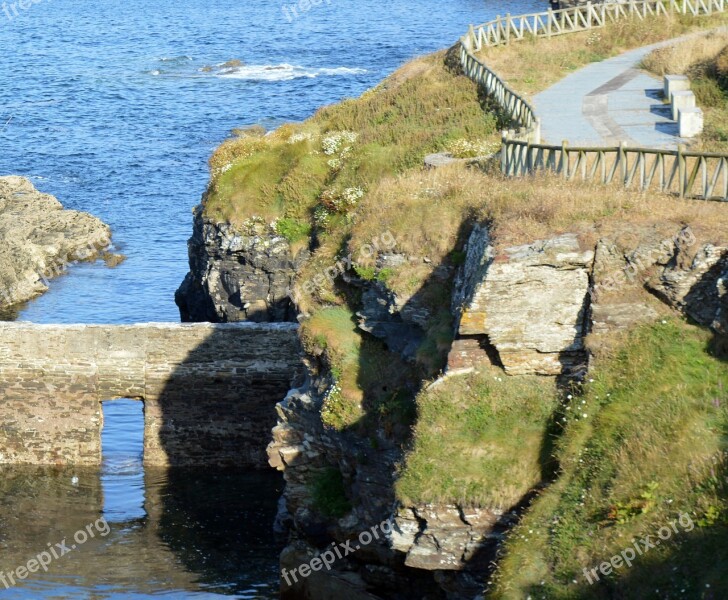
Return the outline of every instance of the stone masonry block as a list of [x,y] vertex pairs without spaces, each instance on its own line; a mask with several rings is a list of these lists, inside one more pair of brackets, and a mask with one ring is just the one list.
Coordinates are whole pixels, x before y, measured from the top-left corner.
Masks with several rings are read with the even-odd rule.
[[691,138],[700,135],[703,130],[704,122],[703,111],[697,107],[680,109],[678,113],[679,135],[680,137]]
[[694,93],[688,90],[686,91],[677,91],[673,93],[671,97],[672,119],[676,122],[678,119],[678,111],[681,109],[690,108],[694,108],[696,104]]
[[673,93],[679,91],[685,91],[690,90],[690,82],[687,76],[683,75],[666,75],[664,78],[664,95],[666,99],[671,99]]

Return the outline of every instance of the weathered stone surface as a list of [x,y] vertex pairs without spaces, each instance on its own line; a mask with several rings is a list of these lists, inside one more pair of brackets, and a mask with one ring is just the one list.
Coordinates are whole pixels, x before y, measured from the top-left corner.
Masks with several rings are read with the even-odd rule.
[[98,464],[100,460],[101,401],[123,397],[139,398],[145,402],[144,460],[147,465],[202,465],[213,464],[264,467],[265,446],[276,420],[274,405],[284,396],[301,371],[301,352],[295,324],[146,324],[123,326],[79,325],[40,325],[3,322],[0,326],[0,395],[3,399],[0,415],[0,463],[57,464]]
[[0,307],[13,305],[35,297],[48,289],[48,279],[63,272],[68,264],[75,261],[93,259],[111,243],[110,228],[98,219],[88,214],[72,210],[64,210],[60,202],[52,196],[41,193],[26,178],[9,176],[0,178],[0,284]]
[[315,549],[302,542],[297,542],[288,546],[281,555],[280,563],[285,575],[281,582],[281,600],[380,600],[380,597],[366,591],[367,585],[359,574],[352,571],[344,572],[336,570],[322,569],[313,572],[305,579],[299,576],[294,570],[308,564],[317,554]]
[[585,312],[588,304],[589,276],[594,255],[592,250],[581,251],[577,235],[569,234],[523,246],[507,248],[496,257],[486,231],[480,226],[474,230],[469,242],[464,273],[458,283],[462,291],[456,293],[455,302],[462,307],[458,332],[462,336],[485,335],[497,351],[502,365],[509,374],[529,374],[557,375],[582,363],[584,359]]
[[[615,331],[627,329],[637,324],[655,319],[657,314],[653,307],[644,302],[644,298],[637,294],[625,292],[628,288],[641,289],[646,272],[650,268],[668,252],[664,247],[660,247],[659,236],[646,232],[646,238],[653,241],[642,246],[647,250],[644,256],[651,256],[648,264],[641,263],[640,269],[636,268],[634,249],[629,250],[609,240],[599,240],[596,246],[594,265],[592,273],[591,308],[591,330],[597,334],[607,334]],[[640,270],[643,277],[639,277]]]
[[728,273],[723,273],[720,278],[716,280],[716,286],[718,293],[718,304],[716,314],[712,326],[715,331],[721,335],[728,338]]
[[[282,565],[307,562],[305,557],[335,541],[341,543],[375,527],[391,517],[395,500],[393,490],[397,461],[401,459],[401,450],[383,436],[377,436],[375,449],[370,438],[363,438],[351,432],[340,432],[323,427],[320,416],[321,398],[316,381],[312,380],[304,387],[292,390],[277,406],[279,421],[273,432],[273,440],[268,448],[270,464],[283,472],[286,483],[285,496],[285,512],[278,521],[290,523],[292,530],[292,540],[282,556]],[[347,594],[367,598],[372,589],[392,591],[387,597],[426,597],[423,591],[432,587],[432,579],[427,572],[414,572],[405,568],[403,558],[391,549],[385,535],[380,534],[372,542],[334,565],[324,581],[313,581],[309,578],[290,589],[284,585],[285,598],[316,598],[333,584],[337,590],[348,589]],[[327,467],[341,470],[347,494],[353,506],[352,511],[341,519],[326,517],[317,512],[312,496],[312,487],[318,473]],[[344,588],[338,588],[342,577],[347,583]]]
[[193,234],[188,243],[190,270],[175,296],[183,321],[234,322],[248,320],[256,322],[283,321],[296,321],[296,312],[290,298],[290,289],[296,269],[308,255],[304,250],[294,259],[287,239],[272,232],[269,227],[259,224],[251,226],[247,232],[241,233],[226,223],[216,223],[204,217],[202,207],[195,209]]
[[[413,360],[419,347],[424,339],[424,331],[422,327],[422,315],[414,308],[405,303],[392,292],[379,283],[374,283],[366,287],[362,294],[362,309],[357,314],[360,329],[384,341],[389,349],[400,354],[408,360]],[[427,313],[425,309],[421,312]]]
[[728,246],[718,246],[711,244],[700,245],[697,250],[686,243],[677,247],[675,256],[646,284],[651,290],[673,307],[684,312],[700,324],[713,327],[720,332],[725,330],[725,291],[728,278]]
[[395,550],[406,554],[405,565],[414,568],[428,570],[450,570],[459,571],[475,567],[472,562],[484,549],[493,547],[493,542],[502,536],[504,516],[502,511],[471,508],[466,510],[454,505],[425,505],[421,506],[400,508],[396,516],[394,528],[390,536],[391,547]]

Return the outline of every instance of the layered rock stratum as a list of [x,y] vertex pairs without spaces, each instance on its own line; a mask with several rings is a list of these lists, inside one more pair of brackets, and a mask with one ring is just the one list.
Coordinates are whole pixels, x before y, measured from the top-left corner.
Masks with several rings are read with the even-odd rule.
[[95,259],[111,244],[111,229],[97,218],[87,213],[65,209],[55,197],[38,191],[28,179],[16,176],[0,177],[0,282],[0,307],[9,307],[26,301],[47,291],[49,279],[62,273],[71,262]]

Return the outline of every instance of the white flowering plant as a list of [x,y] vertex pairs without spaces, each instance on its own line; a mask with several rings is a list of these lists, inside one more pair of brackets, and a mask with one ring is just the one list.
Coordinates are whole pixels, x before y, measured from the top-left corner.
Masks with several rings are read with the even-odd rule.
[[358,134],[351,131],[342,131],[333,133],[323,138],[322,143],[322,149],[325,155],[332,156],[341,153],[347,154],[351,149],[351,145],[358,139]]
[[457,139],[448,144],[447,149],[454,158],[473,158],[477,157],[488,156],[497,152],[499,148],[499,144],[485,140],[477,140]]

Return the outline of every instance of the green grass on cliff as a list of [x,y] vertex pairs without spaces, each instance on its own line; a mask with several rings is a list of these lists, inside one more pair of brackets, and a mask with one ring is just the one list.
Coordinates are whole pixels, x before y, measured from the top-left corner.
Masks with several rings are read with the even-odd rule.
[[558,404],[558,395],[553,378],[527,377],[509,377],[496,368],[467,376],[451,378],[420,394],[417,399],[418,417],[415,429],[413,447],[406,457],[406,464],[397,483],[397,495],[404,504],[438,503],[497,508],[507,511],[543,481],[550,466],[551,420]]
[[[583,397],[575,398],[566,412],[566,432],[559,442],[556,455],[562,470],[557,481],[535,500],[519,526],[510,531],[489,598],[507,599],[712,598],[728,598],[728,549],[725,542],[728,531],[728,472],[725,467],[728,447],[728,364],[710,352],[711,333],[676,319],[645,326],[632,333],[612,355],[599,363]],[[622,567],[590,586],[582,570],[598,566],[648,534],[657,539],[658,530],[678,519],[680,513],[687,515],[676,532],[636,560],[631,568]]]
[[325,393],[321,414],[324,425],[339,430],[354,428],[365,434],[379,427],[390,435],[405,436],[411,425],[414,415],[413,390],[413,370],[399,357],[387,351],[379,340],[362,334],[358,331],[354,314],[346,307],[333,307],[319,311],[302,325],[301,336],[305,349],[309,354],[320,357],[322,364],[330,375],[331,381]]
[[468,78],[451,73],[444,64],[445,53],[441,52],[409,62],[378,86],[356,99],[349,99],[318,111],[313,117],[298,125],[285,125],[269,135],[261,136],[259,131],[240,132],[240,136],[223,143],[210,160],[212,176],[205,204],[205,212],[214,218],[239,225],[252,216],[259,216],[268,220],[283,217],[309,223],[324,194],[333,199],[348,189],[358,188],[364,191],[384,177],[420,167],[426,154],[444,149],[457,140],[497,139],[497,124],[494,116],[483,111],[475,86]]

